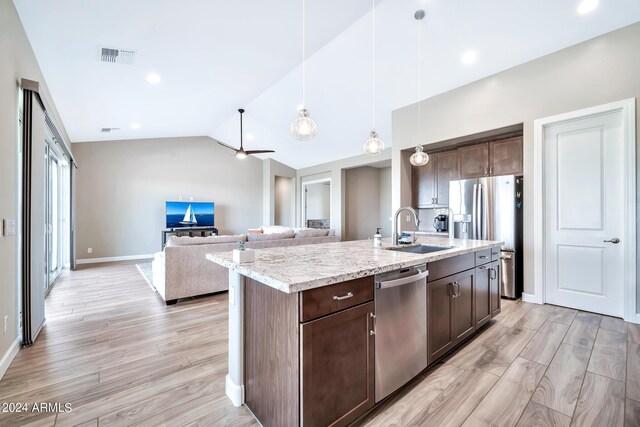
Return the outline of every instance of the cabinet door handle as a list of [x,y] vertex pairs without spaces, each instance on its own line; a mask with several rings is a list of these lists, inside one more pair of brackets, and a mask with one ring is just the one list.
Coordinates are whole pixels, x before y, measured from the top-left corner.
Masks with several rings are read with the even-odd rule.
[[372,327],[369,331],[369,335],[372,336],[373,336],[377,333],[375,331],[376,327],[375,323],[376,321],[376,317],[374,313],[372,312],[370,312],[370,316],[369,316],[372,320]]
[[346,295],[342,296],[333,296],[333,300],[339,301],[343,300],[348,299],[354,296],[352,292],[348,292]]
[[491,166],[489,169],[489,175],[492,175],[493,171],[493,169]]
[[478,268],[481,270],[485,270],[488,268],[485,266],[479,266]]
[[435,200],[435,204],[438,204],[438,199],[436,196]]
[[477,257],[480,259],[485,259],[488,257],[484,255],[481,255]]
[[501,253],[499,252],[492,252],[492,255],[498,255]]
[[492,280],[497,278],[497,270],[494,268],[490,268],[490,277]]
[[485,172],[484,170],[485,174],[486,175],[490,174],[488,172],[488,168],[485,167]]

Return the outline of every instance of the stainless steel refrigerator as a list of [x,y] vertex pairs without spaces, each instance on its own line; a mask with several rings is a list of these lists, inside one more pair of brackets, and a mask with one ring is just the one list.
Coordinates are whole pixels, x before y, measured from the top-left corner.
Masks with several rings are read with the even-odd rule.
[[503,297],[512,298],[520,298],[522,291],[522,198],[523,178],[514,176],[498,176],[454,181],[450,182],[449,193],[449,229],[451,237],[467,239],[496,240],[505,242],[501,248],[501,292]]

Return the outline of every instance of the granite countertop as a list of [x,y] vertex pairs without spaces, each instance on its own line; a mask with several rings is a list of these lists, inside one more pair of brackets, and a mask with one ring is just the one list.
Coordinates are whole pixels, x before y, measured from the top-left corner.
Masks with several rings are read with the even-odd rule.
[[383,248],[373,248],[373,240],[367,240],[269,248],[255,250],[255,261],[251,263],[238,264],[232,261],[232,252],[207,253],[206,258],[211,261],[286,293],[293,293],[367,276],[477,251],[483,249],[501,245],[500,241],[467,240],[420,236],[417,242],[437,246],[453,246],[453,248],[428,254],[417,254],[384,249],[391,246],[391,239],[387,238],[383,239]]

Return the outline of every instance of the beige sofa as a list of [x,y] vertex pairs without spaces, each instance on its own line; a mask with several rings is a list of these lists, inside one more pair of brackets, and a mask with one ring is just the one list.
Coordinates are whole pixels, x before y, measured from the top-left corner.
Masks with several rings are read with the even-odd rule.
[[206,259],[206,253],[231,251],[238,247],[238,240],[246,241],[245,247],[255,249],[336,242],[341,239],[335,235],[315,237],[305,237],[313,232],[297,231],[284,232],[254,235],[244,236],[179,237],[171,236],[163,252],[156,253],[152,264],[153,274],[153,285],[168,305],[176,303],[178,299],[228,290],[228,270]]

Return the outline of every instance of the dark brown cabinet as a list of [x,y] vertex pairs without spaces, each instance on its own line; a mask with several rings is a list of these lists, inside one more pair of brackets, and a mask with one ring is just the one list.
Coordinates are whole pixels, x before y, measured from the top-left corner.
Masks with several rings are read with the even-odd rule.
[[413,203],[415,208],[424,207],[448,206],[449,181],[458,179],[458,159],[456,150],[430,154],[430,160],[426,165],[419,167],[413,167],[412,171]]
[[428,321],[427,325],[428,335],[428,362],[432,363],[446,353],[460,342],[473,334],[475,330],[474,284],[475,276],[475,270],[471,269],[428,283]]
[[490,279],[489,293],[491,317],[493,317],[500,313],[501,309],[501,280],[500,261],[494,261],[489,264],[489,281]]
[[412,167],[412,183],[413,193],[412,195],[414,207],[429,207],[435,205],[436,181],[434,162],[431,159],[426,165],[418,167]]
[[456,151],[449,151],[435,154],[436,184],[436,188],[435,199],[436,205],[448,206],[449,202],[449,183],[450,181],[459,179],[458,166],[458,156]]
[[489,174],[494,176],[503,175],[522,175],[523,171],[523,142],[522,137],[516,137],[514,138],[505,139],[490,142],[489,153],[490,151],[490,163]]
[[488,265],[483,265],[476,267],[475,298],[475,316],[476,328],[480,327],[489,321],[492,316],[490,278],[490,271]]
[[370,302],[302,324],[301,329],[301,394],[302,410],[301,425],[306,426],[336,426],[349,424],[374,405],[374,336],[371,332],[374,309],[374,303]]
[[471,145],[458,148],[459,168],[459,173],[460,179],[475,178],[489,175],[489,143],[481,143],[479,144]]

